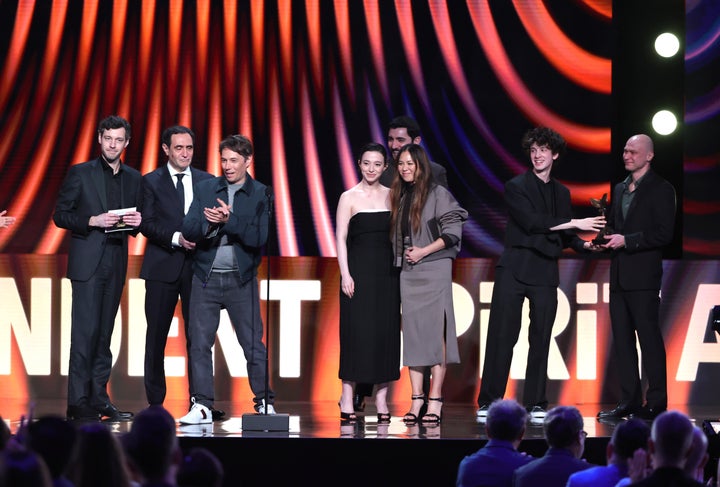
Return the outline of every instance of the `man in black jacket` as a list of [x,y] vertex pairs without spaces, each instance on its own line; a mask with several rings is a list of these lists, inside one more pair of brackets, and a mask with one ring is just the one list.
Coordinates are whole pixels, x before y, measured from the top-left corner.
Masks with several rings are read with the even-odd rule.
[[[639,134],[628,139],[623,151],[624,166],[630,175],[614,187],[607,224],[616,232],[605,237],[607,242],[603,247],[612,250],[610,277],[610,313],[613,333],[614,361],[618,366],[621,390],[621,400],[615,408],[598,412],[598,419],[617,418],[633,415],[646,419],[653,419],[667,408],[666,354],[659,322],[659,310],[662,273],[662,249],[672,241],[676,207],[675,191],[672,185],[651,169],[651,162],[654,156],[653,142],[647,135]],[[638,371],[638,357],[636,347],[636,332],[639,341],[648,382],[647,404],[643,404],[641,383]]]
[[72,310],[70,355],[68,375],[67,419],[97,419],[101,416],[114,420],[126,420],[132,418],[132,413],[119,411],[111,402],[107,392],[107,386],[112,366],[110,343],[116,316],[125,282],[128,257],[128,233],[136,235],[142,220],[141,213],[137,211],[141,201],[141,173],[122,163],[120,156],[129,143],[131,132],[129,123],[123,117],[111,116],[100,121],[98,128],[98,138],[101,154],[97,159],[71,166],[59,192],[53,217],[55,225],[72,231],[68,260],[67,276],[72,283]]
[[513,354],[513,348],[518,339],[521,327],[523,303],[526,297],[530,303],[529,348],[523,396],[523,402],[533,420],[543,420],[547,408],[546,389],[547,367],[552,328],[557,310],[557,290],[559,283],[558,261],[564,247],[570,247],[579,252],[593,248],[593,243],[580,239],[572,230],[599,231],[605,223],[604,216],[572,220],[570,191],[550,175],[556,161],[565,150],[565,141],[557,132],[545,127],[538,127],[526,133],[522,145],[530,158],[532,169],[509,180],[505,186],[505,199],[509,213],[506,230],[504,251],[497,264],[491,305],[481,388],[478,397],[477,417],[483,419],[491,402],[504,396]]

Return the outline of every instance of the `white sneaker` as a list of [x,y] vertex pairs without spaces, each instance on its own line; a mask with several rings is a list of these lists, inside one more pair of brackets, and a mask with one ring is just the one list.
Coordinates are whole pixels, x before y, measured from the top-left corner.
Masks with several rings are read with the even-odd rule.
[[485,404],[483,405],[477,409],[476,413],[476,417],[481,418],[486,418],[488,413],[489,407],[489,405]]
[[539,406],[533,406],[529,412],[529,419],[532,424],[543,424],[545,418],[547,413],[545,409]]
[[[265,403],[264,398],[260,403],[255,406],[256,412],[259,414],[266,414],[265,409]],[[269,404],[267,407],[267,413],[268,415],[272,415],[276,414],[273,404]]]
[[180,424],[189,424],[193,425],[200,424],[207,424],[212,423],[212,414],[209,408],[199,403],[195,402],[195,398],[190,398],[193,404],[189,412],[184,416],[178,420]]

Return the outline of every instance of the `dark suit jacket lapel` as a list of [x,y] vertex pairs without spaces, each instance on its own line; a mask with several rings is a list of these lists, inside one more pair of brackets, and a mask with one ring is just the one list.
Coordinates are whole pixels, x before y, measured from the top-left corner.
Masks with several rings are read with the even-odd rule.
[[537,182],[533,180],[533,178],[537,179],[537,177],[531,170],[526,172],[526,176],[524,182],[525,188],[535,208],[539,209],[543,209],[548,212],[550,210],[547,208],[543,197],[539,190]]
[[102,209],[103,212],[107,212],[108,208],[106,191],[102,165],[103,163],[99,158],[94,161],[93,168],[91,175],[92,181],[95,188],[98,193],[98,196],[100,200]]
[[159,190],[163,193],[167,195],[168,201],[172,201],[180,213],[184,215],[184,209],[181,204],[179,196],[178,196],[175,184],[174,177],[170,175],[170,171],[168,169],[166,164],[165,166],[161,167],[159,173],[160,179],[158,183],[159,185]]

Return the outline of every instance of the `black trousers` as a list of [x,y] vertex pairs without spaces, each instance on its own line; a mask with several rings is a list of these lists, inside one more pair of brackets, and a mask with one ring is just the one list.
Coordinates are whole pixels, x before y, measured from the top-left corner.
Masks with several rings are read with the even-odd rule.
[[522,319],[522,310],[524,299],[528,298],[530,304],[529,349],[522,402],[528,407],[536,406],[547,407],[546,389],[548,357],[553,325],[557,309],[557,286],[538,286],[525,284],[515,279],[510,269],[499,267],[496,271],[496,276],[493,292],[480,393],[477,400],[479,407],[504,397],[513,355],[513,348],[518,340]]
[[112,357],[110,346],[115,320],[124,286],[125,266],[122,246],[107,244],[97,269],[91,278],[86,281],[72,280],[71,343],[68,376],[68,406],[101,406],[110,401],[106,388],[112,368]]
[[629,291],[611,291],[609,307],[613,334],[613,350],[612,357],[618,368],[621,388],[621,401],[635,407],[643,405],[641,382],[639,374],[638,357],[636,346],[636,331],[642,354],[642,364],[647,376],[648,388],[646,396],[648,408],[664,410],[667,406],[667,387],[666,354],[663,337],[659,325],[659,292],[655,290]]
[[179,296],[181,301],[181,306],[187,350],[191,347],[188,333],[189,309],[192,279],[192,260],[186,256],[180,275],[175,282],[165,282],[154,280],[146,280],[145,312],[147,324],[144,365],[144,382],[147,400],[150,405],[162,405],[166,395],[166,380],[164,364],[165,350],[168,335]]

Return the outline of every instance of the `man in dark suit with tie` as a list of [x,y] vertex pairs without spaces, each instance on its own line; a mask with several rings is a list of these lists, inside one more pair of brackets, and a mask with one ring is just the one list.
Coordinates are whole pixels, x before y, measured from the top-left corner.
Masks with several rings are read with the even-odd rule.
[[[71,231],[67,276],[72,282],[72,315],[67,408],[67,419],[96,420],[103,416],[111,420],[126,420],[132,418],[132,413],[119,411],[111,402],[107,392],[107,386],[112,366],[110,343],[116,316],[124,286],[127,268],[128,234],[135,235],[142,221],[141,213],[137,211],[141,201],[141,173],[122,163],[120,156],[129,143],[131,132],[130,124],[121,116],[109,116],[98,124],[98,138],[101,154],[97,159],[71,166],[58,194],[53,220],[57,226]],[[126,210],[122,215],[116,210]]]
[[145,281],[145,312],[147,324],[144,369],[144,381],[147,400],[150,405],[162,405],[166,395],[166,386],[164,360],[166,342],[178,299],[180,296],[187,348],[189,341],[187,332],[189,320],[189,308],[192,274],[192,254],[196,243],[186,239],[181,232],[183,219],[193,199],[195,185],[201,181],[212,177],[209,173],[191,167],[195,143],[194,133],[185,126],[173,126],[164,130],[161,137],[162,148],[168,159],[168,163],[143,176],[143,220],[140,230],[148,239],[140,275]]
[[570,246],[577,252],[594,248],[592,243],[580,239],[572,230],[599,231],[605,223],[604,216],[573,220],[569,190],[551,176],[551,171],[566,147],[565,141],[557,132],[545,127],[536,127],[525,134],[522,145],[532,164],[532,168],[508,181],[505,186],[505,199],[508,211],[504,250],[497,264],[490,313],[481,386],[478,398],[478,418],[485,418],[490,403],[504,396],[513,354],[513,348],[518,339],[521,327],[523,303],[526,297],[530,303],[529,348],[523,396],[523,402],[534,421],[544,419],[548,403],[546,395],[547,367],[552,328],[556,316],[559,279],[558,261],[563,249]]
[[[599,419],[633,416],[651,420],[667,409],[666,354],[659,319],[660,292],[662,275],[662,249],[672,242],[676,208],[676,199],[674,187],[650,168],[654,152],[652,139],[643,133],[630,137],[623,150],[623,163],[629,174],[626,179],[615,186],[612,195],[608,223],[615,233],[605,236],[607,243],[602,246],[612,251],[610,274],[610,312],[613,335],[613,360],[618,367],[622,398],[615,408],[598,412]],[[639,341],[648,382],[645,405],[638,370],[638,357],[636,347],[636,334]]]

